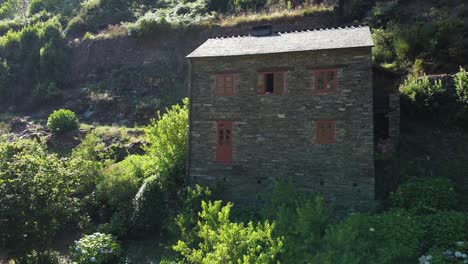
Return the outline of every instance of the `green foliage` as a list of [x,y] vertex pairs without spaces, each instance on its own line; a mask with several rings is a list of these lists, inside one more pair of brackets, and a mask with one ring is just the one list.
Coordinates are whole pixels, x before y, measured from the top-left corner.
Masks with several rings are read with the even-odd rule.
[[67,161],[58,159],[56,155],[48,154],[41,145],[32,141],[21,141],[10,143],[0,143],[0,150],[0,204],[0,220],[2,224],[0,228],[0,246],[13,250],[14,254],[21,254],[33,249],[43,250],[47,248],[57,233],[70,226],[75,226],[86,217],[86,213],[83,209],[86,202],[86,198],[94,184],[95,169],[92,165],[80,160]]
[[158,111],[158,120],[152,120],[150,125],[145,129],[148,146],[146,150],[149,156],[154,160],[155,164],[153,175],[160,175],[160,182],[163,188],[174,192],[181,187],[184,180],[187,143],[188,117],[188,99],[183,99],[183,106],[175,105],[170,109],[166,109],[166,113],[162,115]]
[[400,8],[397,0],[392,0],[390,1],[378,1],[372,9],[371,14],[371,26],[374,28],[385,28],[388,24],[393,23],[399,22],[400,14]]
[[64,72],[66,68],[66,45],[61,32],[61,25],[57,17],[43,21],[43,14],[42,13],[32,18],[32,22],[21,29],[17,31],[10,30],[4,35],[0,37],[0,70],[0,91],[3,95],[0,100],[10,103],[14,103],[18,100],[24,100],[24,97],[34,95],[36,100],[40,101],[57,97],[60,93],[61,88],[64,84]]
[[282,183],[277,183],[271,194],[267,199],[265,208],[263,214],[269,219],[274,220],[277,224],[274,233],[277,237],[284,237],[284,251],[281,257],[281,263],[308,263],[319,247],[322,243],[322,238],[332,218],[332,210],[321,197],[311,195],[299,190],[291,183],[286,184]]
[[22,1],[18,0],[5,0],[0,2],[0,20],[5,19],[12,19],[20,17],[22,18],[25,17],[24,3]]
[[34,250],[33,251],[24,256],[20,258],[17,262],[21,264],[59,264],[59,253],[54,251],[48,251],[38,252]]
[[190,246],[194,246],[196,242],[200,241],[197,238],[197,234],[199,230],[197,225],[200,219],[198,214],[202,209],[201,207],[202,201],[206,201],[210,200],[212,194],[209,188],[196,185],[194,188],[188,187],[184,190],[181,208],[179,213],[175,219],[175,223],[177,226],[180,233],[176,236],[181,238],[186,244]]
[[81,264],[111,264],[116,263],[120,260],[121,256],[121,248],[120,244],[109,235],[100,233],[96,233],[82,237],[80,240],[75,242],[75,245],[70,248],[71,258],[74,263]]
[[436,112],[441,105],[442,98],[447,95],[445,91],[440,80],[439,81],[431,82],[427,76],[425,74],[420,78],[413,76],[409,76],[407,80],[401,85],[400,90],[403,97],[405,103],[408,104],[407,106],[403,105],[406,109],[411,109],[413,115],[414,114],[423,113],[429,111]]
[[316,255],[311,263],[322,263],[326,264],[339,263],[357,264],[374,263],[388,264],[399,263],[410,263],[419,257],[424,230],[418,223],[415,218],[404,212],[400,211],[391,211],[385,213],[376,215],[360,214],[352,215],[339,224],[330,228],[324,238],[324,246],[323,251]]
[[109,167],[108,169],[104,170],[102,178],[98,182],[96,187],[98,200],[104,205],[104,214],[106,219],[109,219],[111,225],[106,225],[103,231],[109,232],[115,235],[121,236],[125,236],[129,230],[132,211],[132,201],[139,189],[144,179],[141,169],[141,164],[136,163],[144,160],[130,156],[125,160]]
[[[105,163],[119,162],[125,159],[130,154],[127,148],[127,146],[133,142],[138,141],[142,131],[138,129],[130,129],[118,127],[97,127],[87,134],[78,146],[73,150],[72,157],[80,157],[87,160]],[[145,159],[145,156],[135,156],[131,160]],[[139,149],[135,150],[136,154],[143,151]]]
[[468,230],[468,214],[462,212],[450,211],[440,212],[421,217],[420,221],[424,227],[426,233],[424,241],[424,245],[428,248],[436,247],[439,248],[447,248],[453,245],[454,242],[459,241],[468,241],[468,233],[465,231]]
[[468,107],[468,74],[464,68],[460,67],[460,68],[459,72],[455,75],[455,80],[454,78],[455,84],[456,92],[458,99],[458,101]]
[[79,122],[78,118],[74,112],[70,110],[66,109],[58,109],[60,110],[56,110],[48,117],[47,126],[54,134],[61,134],[77,130],[79,127]]
[[416,178],[418,179],[411,180],[401,185],[393,195],[392,199],[394,203],[394,206],[405,209],[418,214],[424,214],[450,210],[454,208],[457,202],[456,194],[453,183],[449,180],[445,178]]
[[229,220],[230,211],[232,204],[228,203],[226,206],[222,207],[221,201],[207,202],[202,201],[202,210],[199,215],[201,220],[198,223],[198,236],[202,242],[195,248],[191,248],[186,241],[179,241],[173,248],[183,256],[183,263],[245,263],[276,263],[279,255],[282,249],[283,244],[281,239],[273,237],[272,233],[275,225],[268,222],[262,223],[255,225],[251,222],[246,225],[243,223],[234,223]]
[[132,227],[137,233],[144,234],[153,233],[161,230],[164,222],[168,216],[169,210],[167,207],[167,195],[164,190],[160,185],[156,176],[154,176],[145,180],[135,197],[133,203]]
[[468,242],[462,241],[456,241],[458,242],[452,243],[450,247],[433,248],[426,254],[425,259],[429,261],[432,264],[459,264],[466,263],[466,259],[467,259],[466,255],[468,255]]
[[383,29],[374,29],[372,33],[373,41],[374,39],[375,46],[372,50],[373,61],[378,64],[387,63],[394,61],[396,57],[393,46],[393,40],[394,36],[391,31],[387,31]]

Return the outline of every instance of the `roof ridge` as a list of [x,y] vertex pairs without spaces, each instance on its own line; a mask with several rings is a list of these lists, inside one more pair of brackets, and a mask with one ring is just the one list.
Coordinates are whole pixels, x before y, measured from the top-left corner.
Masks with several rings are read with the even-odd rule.
[[[298,30],[278,31],[273,31],[272,34],[289,34],[306,32],[315,31],[324,31],[339,30],[352,29],[366,27],[370,26],[366,23],[362,23],[364,24],[352,25],[341,26],[331,27],[326,27],[310,28]],[[248,37],[253,36],[250,34],[241,34],[237,35],[218,36],[210,38],[211,39],[220,39],[235,38]]]

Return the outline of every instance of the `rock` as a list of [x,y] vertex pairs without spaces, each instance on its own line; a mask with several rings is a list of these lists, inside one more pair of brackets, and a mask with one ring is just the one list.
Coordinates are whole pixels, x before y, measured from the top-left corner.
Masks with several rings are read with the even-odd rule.
[[29,123],[27,120],[22,118],[17,117],[10,121],[9,126],[12,133],[19,133],[23,131],[28,127]]

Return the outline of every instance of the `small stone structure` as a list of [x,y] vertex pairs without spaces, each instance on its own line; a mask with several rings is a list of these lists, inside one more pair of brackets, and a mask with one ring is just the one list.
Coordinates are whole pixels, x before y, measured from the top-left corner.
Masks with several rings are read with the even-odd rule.
[[223,186],[224,197],[236,201],[254,201],[262,192],[267,191],[274,179],[290,179],[302,188],[321,194],[334,203],[338,208],[355,209],[367,208],[374,199],[374,146],[372,72],[371,51],[373,44],[369,28],[365,26],[274,33],[267,27],[259,28],[245,36],[210,39],[189,55],[190,65],[190,115],[188,173],[190,180]]

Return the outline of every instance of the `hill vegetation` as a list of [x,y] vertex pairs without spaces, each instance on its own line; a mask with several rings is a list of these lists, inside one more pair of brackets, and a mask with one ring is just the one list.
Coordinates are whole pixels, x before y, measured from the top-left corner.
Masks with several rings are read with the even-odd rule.
[[[468,168],[468,132],[467,128],[468,112],[468,6],[464,0],[391,0],[387,1],[243,0],[86,0],[0,0],[0,110],[23,104],[32,105],[50,115],[48,125],[45,119],[22,121],[7,111],[0,113],[0,261],[10,259],[16,263],[157,263],[356,263],[466,263],[468,259],[468,204],[466,172]],[[107,79],[94,82],[88,91],[93,99],[109,102],[112,91],[119,96],[132,94],[138,107],[149,108],[154,119],[143,118],[145,125],[126,123],[135,128],[121,127],[115,121],[121,117],[106,104],[105,108],[113,126],[100,126],[89,117],[89,124],[81,123],[88,113],[76,114],[68,110],[50,111],[73,86],[68,70],[74,63],[71,54],[75,44],[91,45],[102,39],[130,38],[143,42],[203,28],[235,27],[274,21],[285,17],[299,19],[314,15],[331,15],[344,24],[368,22],[371,26],[375,45],[373,52],[374,63],[409,75],[400,88],[402,95],[402,122],[400,148],[376,149],[378,203],[373,211],[337,217],[335,210],[320,197],[303,192],[291,183],[278,182],[257,207],[227,203],[218,199],[222,189],[188,185],[185,178],[186,133],[189,101],[181,98],[150,98],[133,94],[132,79],[143,79],[144,68],[124,65],[106,70]],[[455,73],[453,89],[424,75],[445,72]],[[163,108],[163,102],[180,102],[154,116],[155,108]]]

